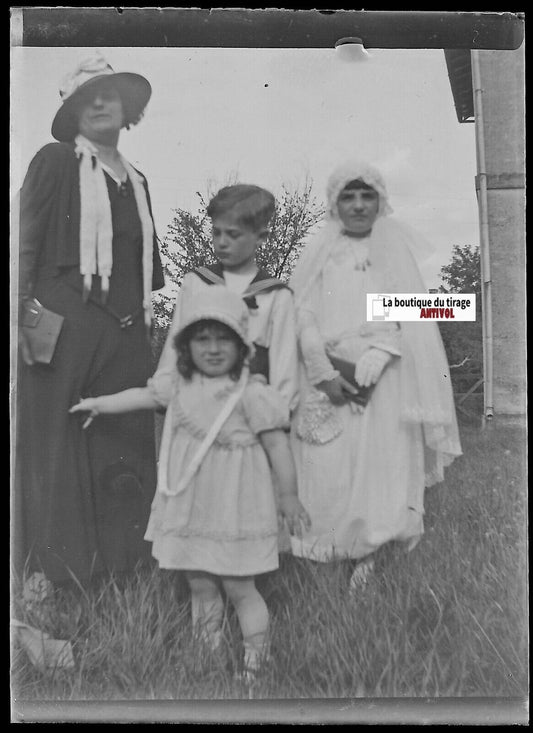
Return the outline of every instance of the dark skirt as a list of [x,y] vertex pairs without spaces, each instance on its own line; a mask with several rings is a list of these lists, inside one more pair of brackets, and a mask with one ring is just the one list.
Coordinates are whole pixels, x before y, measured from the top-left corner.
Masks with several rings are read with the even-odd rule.
[[[68,409],[83,397],[114,393],[130,387],[144,386],[152,371],[151,352],[141,309],[131,326],[122,329],[116,318],[94,301],[84,302],[75,284],[80,282],[79,274],[71,271],[58,276],[40,277],[34,294],[45,306],[66,317],[51,365],[21,365],[18,380],[15,504],[15,557],[19,567],[24,563],[26,572],[42,570],[50,581],[59,582],[76,577],[82,584],[102,571],[128,572],[138,561],[149,561],[150,545],[143,540],[156,483],[156,466],[153,412],[145,411],[96,417],[88,429],[82,430],[82,424],[87,416],[69,414]],[[124,284],[124,301],[130,300],[132,282]],[[120,297],[115,287],[114,306],[120,307]]]

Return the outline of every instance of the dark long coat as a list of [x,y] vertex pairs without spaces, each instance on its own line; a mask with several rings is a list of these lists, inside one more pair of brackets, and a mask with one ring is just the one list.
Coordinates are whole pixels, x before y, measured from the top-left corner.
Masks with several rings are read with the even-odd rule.
[[[79,270],[79,230],[80,218],[79,165],[72,143],[51,143],[40,150],[31,163],[20,193],[20,295],[34,295],[44,306],[64,316],[64,323],[51,364],[20,365],[18,375],[14,553],[20,573],[22,562],[26,563],[26,571],[43,570],[50,580],[59,582],[75,576],[82,583],[101,571],[126,571],[151,554],[149,545],[143,538],[156,481],[156,461],[152,413],[142,411],[120,415],[98,416],[87,430],[82,430],[83,417],[67,412],[81,397],[98,396],[145,384],[152,371],[151,351],[142,312],[142,230],[130,181],[121,194],[115,181],[106,174],[113,224],[113,267],[107,304],[101,304],[99,277],[94,277],[90,300],[82,302],[82,280]],[[164,277],[154,234],[153,289],[164,287]],[[133,324],[122,328],[118,318],[133,314]]]

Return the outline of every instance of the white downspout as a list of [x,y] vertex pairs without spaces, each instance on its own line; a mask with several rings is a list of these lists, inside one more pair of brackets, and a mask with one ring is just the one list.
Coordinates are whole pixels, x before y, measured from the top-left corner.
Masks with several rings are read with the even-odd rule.
[[477,163],[479,187],[478,203],[479,213],[480,243],[480,256],[482,287],[482,324],[483,346],[484,402],[484,422],[493,418],[493,334],[492,311],[492,282],[490,262],[488,208],[487,181],[482,93],[479,58],[479,51],[471,50],[473,95],[475,122]]

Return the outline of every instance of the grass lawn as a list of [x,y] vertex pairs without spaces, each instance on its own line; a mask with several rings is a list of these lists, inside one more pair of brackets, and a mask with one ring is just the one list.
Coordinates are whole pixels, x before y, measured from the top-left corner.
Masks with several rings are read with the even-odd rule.
[[31,666],[22,650],[15,648],[12,657],[12,693],[15,700],[130,700],[403,697],[526,697],[528,688],[528,656],[525,455],[526,435],[522,428],[501,427],[485,429],[462,425],[463,456],[448,469],[446,482],[426,491],[425,536],[409,554],[393,543],[376,553],[376,572],[354,601],[346,593],[349,570],[345,563],[318,565],[283,555],[280,570],[258,580],[272,614],[272,660],[250,691],[234,675],[239,665],[240,639],[235,617],[228,612],[223,650],[213,656],[191,641],[188,595],[181,574],[146,568],[119,584],[109,580],[85,594],[73,589],[61,591],[38,612],[25,609],[14,599],[16,617],[74,644],[75,671],[54,670],[43,675]]

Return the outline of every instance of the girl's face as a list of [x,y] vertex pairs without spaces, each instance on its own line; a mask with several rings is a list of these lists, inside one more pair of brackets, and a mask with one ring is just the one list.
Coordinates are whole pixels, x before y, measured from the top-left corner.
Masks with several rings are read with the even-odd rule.
[[239,357],[239,346],[237,338],[233,331],[224,325],[216,323],[212,325],[208,325],[193,333],[189,343],[191,358],[196,369],[201,373],[209,377],[221,376],[229,373],[236,363]]
[[346,230],[354,234],[362,236],[370,232],[377,217],[379,209],[379,193],[370,187],[364,188],[361,187],[353,188],[346,187],[340,194],[337,200],[337,204],[339,216]]
[[225,269],[236,271],[244,270],[255,262],[255,256],[256,250],[266,236],[266,232],[256,231],[240,223],[237,213],[230,210],[224,214],[214,217],[212,221],[212,235],[214,252]]
[[105,141],[110,135],[115,136],[119,133],[124,123],[124,112],[121,97],[114,87],[106,85],[99,85],[97,89],[86,93],[78,102],[77,109],[79,132],[88,139],[95,142]]

